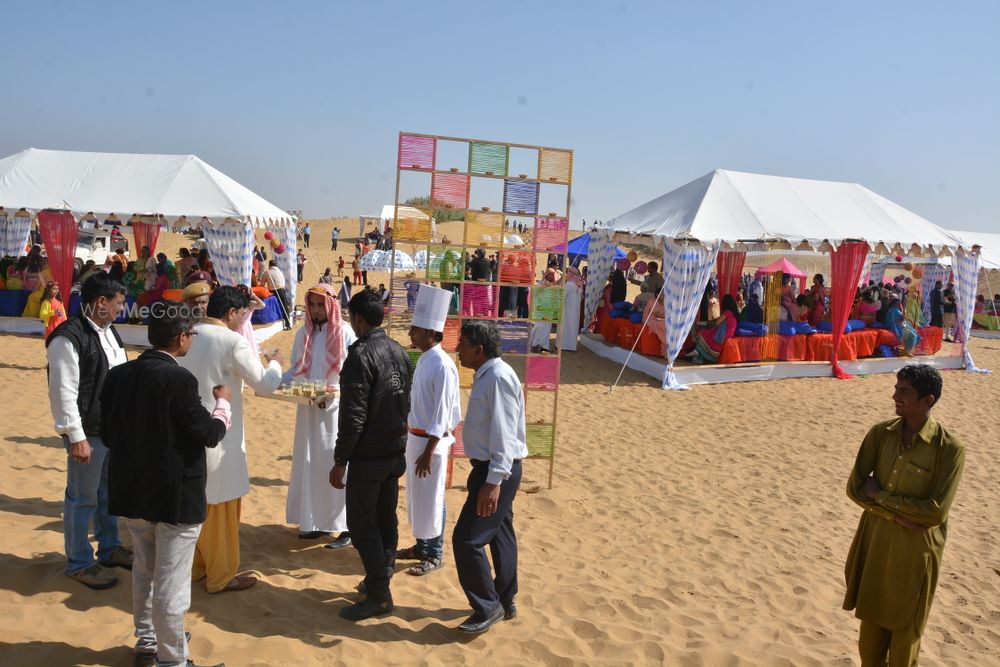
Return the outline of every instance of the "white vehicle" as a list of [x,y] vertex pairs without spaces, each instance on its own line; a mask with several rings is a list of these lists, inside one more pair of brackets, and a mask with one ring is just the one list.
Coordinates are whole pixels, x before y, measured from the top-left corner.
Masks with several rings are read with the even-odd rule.
[[106,229],[81,229],[78,233],[77,245],[75,255],[75,269],[78,274],[88,260],[93,260],[98,267],[103,266],[109,255],[113,255],[118,248],[122,248],[128,258],[129,250],[128,240],[124,237],[116,235],[112,240],[111,231]]

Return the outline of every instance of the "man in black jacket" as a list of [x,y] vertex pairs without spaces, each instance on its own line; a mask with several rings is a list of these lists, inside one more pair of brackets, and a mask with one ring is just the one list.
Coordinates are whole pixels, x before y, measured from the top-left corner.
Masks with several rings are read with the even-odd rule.
[[350,474],[346,481],[346,505],[348,529],[364,565],[366,576],[362,587],[368,596],[365,600],[341,609],[340,616],[353,621],[391,613],[394,609],[389,586],[394,569],[398,535],[397,507],[399,491],[398,478],[405,473],[405,454],[410,388],[410,364],[408,355],[400,345],[388,337],[381,325],[383,320],[383,305],[377,291],[363,290],[350,299],[349,306],[349,322],[359,338],[350,348],[340,374],[341,397],[337,440],[334,456],[335,464],[330,473],[330,483],[337,489],[345,488],[345,467],[350,463]]
[[196,542],[206,515],[206,447],[216,447],[230,425],[230,391],[224,384],[214,388],[215,408],[211,414],[201,405],[196,378],[175,360],[187,353],[193,339],[195,320],[184,303],[164,302],[153,306],[147,337],[153,349],[109,372],[101,392],[102,434],[109,450],[109,509],[124,519],[133,539],[135,555],[133,567],[133,613],[137,639],[136,665],[189,665],[183,615],[190,606],[191,574]]

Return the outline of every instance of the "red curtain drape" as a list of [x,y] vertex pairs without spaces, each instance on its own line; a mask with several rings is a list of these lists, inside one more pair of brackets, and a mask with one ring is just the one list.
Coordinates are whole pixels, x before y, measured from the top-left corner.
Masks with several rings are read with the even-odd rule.
[[854,377],[842,370],[839,364],[838,352],[841,339],[852,307],[858,284],[868,256],[869,246],[867,242],[845,242],[837,249],[831,252],[831,313],[832,335],[832,346],[831,361],[833,376],[844,379]]
[[717,258],[717,274],[719,286],[719,298],[727,294],[735,298],[739,287],[746,256],[746,251],[719,252]]
[[68,296],[73,283],[74,263],[78,233],[77,222],[71,213],[67,211],[40,211],[38,215],[39,225],[50,268],[54,279],[59,285],[62,293],[68,301]]
[[132,256],[137,257],[141,257],[141,249],[145,246],[150,247],[150,256],[155,257],[158,238],[160,231],[160,225],[155,223],[139,222],[134,222],[132,225],[135,246],[132,250]]

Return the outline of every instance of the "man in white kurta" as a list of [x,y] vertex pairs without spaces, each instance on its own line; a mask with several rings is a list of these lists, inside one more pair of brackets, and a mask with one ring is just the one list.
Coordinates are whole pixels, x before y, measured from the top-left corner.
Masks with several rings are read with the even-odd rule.
[[212,293],[207,306],[207,317],[193,329],[196,336],[187,355],[178,359],[178,363],[189,370],[198,380],[200,397],[207,410],[212,411],[215,405],[213,387],[220,385],[228,386],[232,395],[232,425],[218,447],[206,449],[206,493],[208,505],[208,515],[198,539],[194,562],[193,577],[196,581],[204,578],[206,590],[211,593],[244,590],[256,583],[256,578],[239,575],[239,524],[241,499],[250,489],[244,434],[242,393],[245,382],[258,393],[271,393],[280,383],[282,374],[279,357],[269,358],[266,368],[252,352],[246,339],[238,333],[250,298],[236,287],[222,286]]
[[455,439],[453,434],[461,419],[458,371],[453,359],[441,347],[444,327],[452,297],[451,291],[422,284],[418,289],[410,335],[411,343],[421,351],[413,377],[408,425],[406,485],[408,516],[416,541],[415,545],[397,553],[398,558],[420,561],[408,570],[408,574],[423,575],[442,567],[445,514],[445,486],[449,451]]
[[[298,405],[297,411],[291,476],[286,506],[286,522],[299,525],[299,538],[313,539],[336,532],[339,536],[327,547],[338,548],[352,544],[347,532],[345,490],[333,488],[329,482],[329,471],[334,465],[334,451],[338,428],[339,399],[335,398],[315,405]],[[327,386],[339,386],[341,365],[356,337],[349,324],[343,322],[337,294],[332,285],[320,283],[306,293],[307,318],[305,324],[297,333],[293,346],[290,367],[283,378],[284,383],[299,379],[325,382]]]

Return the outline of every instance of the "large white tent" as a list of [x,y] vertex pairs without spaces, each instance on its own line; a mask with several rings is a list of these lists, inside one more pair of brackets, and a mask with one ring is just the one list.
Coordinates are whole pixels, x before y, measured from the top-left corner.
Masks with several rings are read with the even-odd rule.
[[608,225],[616,231],[669,238],[693,238],[704,242],[719,241],[731,243],[746,240],[784,240],[794,244],[804,241],[817,248],[825,241],[836,244],[845,239],[864,239],[875,245],[882,241],[890,248],[898,243],[908,249],[913,244],[938,250],[944,247],[953,249],[963,244],[961,239],[935,224],[858,184],[782,177],[724,170],[716,170],[612,219]]
[[[705,285],[724,253],[756,250],[761,247],[801,251],[835,252],[839,259],[841,291],[849,290],[848,281],[860,280],[865,258],[862,253],[888,255],[953,256],[959,292],[959,320],[966,328],[971,321],[977,257],[969,253],[972,243],[858,184],[772,176],[718,169],[612,219],[605,228],[594,229],[590,262],[592,275],[607,276],[613,242],[644,236],[663,250],[666,365],[663,369],[663,388],[683,388],[672,366],[694,322]],[[603,286],[596,280],[587,283],[585,321],[594,312]],[[838,364],[837,345],[840,324],[835,327],[831,372],[840,378],[848,375]],[[963,366],[975,369],[965,343]],[[837,296],[837,273],[834,269],[834,300]],[[848,311],[840,309],[838,318],[846,317]]]
[[293,224],[294,217],[193,155],[126,154],[48,150],[30,148],[0,160],[0,205],[9,211],[25,208],[33,212],[45,209],[71,210],[78,218],[86,213],[153,216],[175,219],[184,216],[196,223],[203,217],[215,222],[234,220],[255,226],[279,226]]

